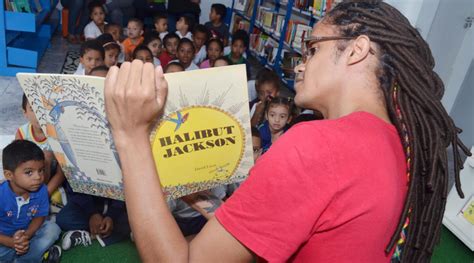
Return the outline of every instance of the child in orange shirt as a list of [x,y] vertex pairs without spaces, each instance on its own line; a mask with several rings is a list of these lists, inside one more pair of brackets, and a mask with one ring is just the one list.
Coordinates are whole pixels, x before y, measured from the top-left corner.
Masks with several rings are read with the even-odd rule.
[[129,37],[125,39],[122,44],[124,48],[125,57],[125,61],[129,61],[132,59],[132,55],[135,48],[143,42],[143,23],[140,19],[133,18],[129,20],[127,28],[128,29],[127,33]]

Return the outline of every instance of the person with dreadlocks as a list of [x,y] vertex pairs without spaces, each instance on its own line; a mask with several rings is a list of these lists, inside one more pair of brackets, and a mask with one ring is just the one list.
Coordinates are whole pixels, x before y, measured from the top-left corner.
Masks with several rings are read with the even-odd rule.
[[[456,184],[460,195],[459,174],[461,159],[459,148],[467,155],[468,151],[458,138],[459,131],[440,103],[444,90],[441,80],[433,70],[434,62],[429,47],[404,16],[392,6],[377,0],[348,0],[339,4],[315,25],[312,35],[305,41],[302,64],[297,67],[296,92],[295,102],[298,106],[321,111],[326,120],[298,124],[285,133],[253,167],[247,180],[216,212],[215,217],[209,220],[200,233],[188,245],[167,207],[154,164],[148,137],[152,123],[162,112],[166,100],[167,84],[159,67],[153,72],[153,64],[134,61],[110,69],[105,88],[106,110],[121,161],[124,180],[126,201],[133,233],[142,259],[149,262],[165,261],[180,262],[249,262],[255,257],[264,261],[327,262],[388,262],[393,259],[408,262],[428,262],[437,241],[446,199],[448,170],[446,148],[451,144],[454,150]],[[142,163],[141,169],[136,170],[136,163]]]

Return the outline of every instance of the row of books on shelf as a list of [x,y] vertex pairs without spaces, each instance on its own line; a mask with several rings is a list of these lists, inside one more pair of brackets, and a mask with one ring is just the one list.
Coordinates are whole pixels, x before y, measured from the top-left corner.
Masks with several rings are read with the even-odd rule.
[[43,9],[39,0],[5,0],[5,10],[8,11],[20,12],[29,13],[38,13],[42,11]]
[[285,21],[285,15],[283,15],[276,11],[270,8],[266,7],[259,7],[256,17],[256,21],[260,21],[261,25],[265,27],[271,29],[275,32],[279,32],[282,31]]
[[288,23],[288,25],[285,37],[285,42],[292,46],[293,47],[299,49],[301,49],[302,42],[312,33],[312,27],[311,27],[304,23],[298,21],[290,20]]
[[234,4],[234,9],[237,10],[242,11],[247,17],[251,17],[253,13],[255,2],[256,4],[256,0],[236,0]]
[[333,4],[334,0],[294,0],[294,7],[300,10],[310,12],[318,16],[321,16],[326,12],[330,10]]

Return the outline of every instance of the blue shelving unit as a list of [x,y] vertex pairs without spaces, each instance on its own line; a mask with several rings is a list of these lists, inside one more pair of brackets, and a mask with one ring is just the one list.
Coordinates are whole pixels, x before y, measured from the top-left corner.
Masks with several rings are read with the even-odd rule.
[[39,64],[40,60],[50,43],[51,38],[59,23],[59,20],[50,19],[53,12],[58,12],[55,8],[59,0],[39,0],[43,11],[36,13],[24,13],[20,12],[6,11],[3,3],[0,4],[0,75],[7,76],[13,76],[19,72],[35,72]]
[[[232,6],[233,15],[237,15],[250,22],[249,34],[253,32],[254,28],[258,28],[262,32],[278,42],[278,47],[274,63],[269,63],[265,57],[261,56],[254,51],[250,51],[250,54],[255,57],[263,65],[274,70],[279,76],[283,76],[281,65],[282,55],[284,49],[300,54],[301,54],[301,50],[293,47],[288,43],[285,42],[284,36],[286,35],[288,28],[288,21],[289,21],[296,16],[308,21],[310,26],[314,25],[320,18],[308,11],[299,9],[294,6],[294,0],[288,0],[286,4],[281,1],[275,0],[271,1],[267,0],[255,0],[252,17],[248,17],[241,11],[234,9],[234,0]],[[285,15],[285,22],[281,31],[282,32],[274,32],[274,30],[263,26],[256,20],[256,16],[259,6],[262,6],[264,2],[272,2],[275,11]],[[294,81],[289,79],[282,78],[283,83],[289,87],[287,88],[293,89],[294,85]],[[325,5],[325,1],[323,1],[323,6]],[[281,13],[280,10],[284,10]]]

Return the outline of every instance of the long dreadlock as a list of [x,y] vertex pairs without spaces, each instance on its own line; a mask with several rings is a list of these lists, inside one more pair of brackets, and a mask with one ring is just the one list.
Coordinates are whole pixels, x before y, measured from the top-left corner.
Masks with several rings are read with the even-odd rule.
[[467,155],[471,154],[458,138],[460,132],[440,102],[444,92],[444,86],[438,75],[433,71],[434,61],[428,45],[422,38],[418,32],[400,12],[391,6],[379,0],[347,0],[339,4],[327,14],[322,22],[337,26],[342,36],[355,38],[360,35],[366,35],[376,44],[380,65],[376,72],[385,100],[391,121],[396,127],[403,144],[407,163],[407,174],[409,182],[408,192],[399,224],[386,249],[387,254],[397,245],[394,255],[398,260],[414,262],[428,261],[439,238],[441,224],[448,192],[448,164],[446,147],[453,145],[455,181],[458,194],[463,198],[458,171],[463,168],[459,148]]

